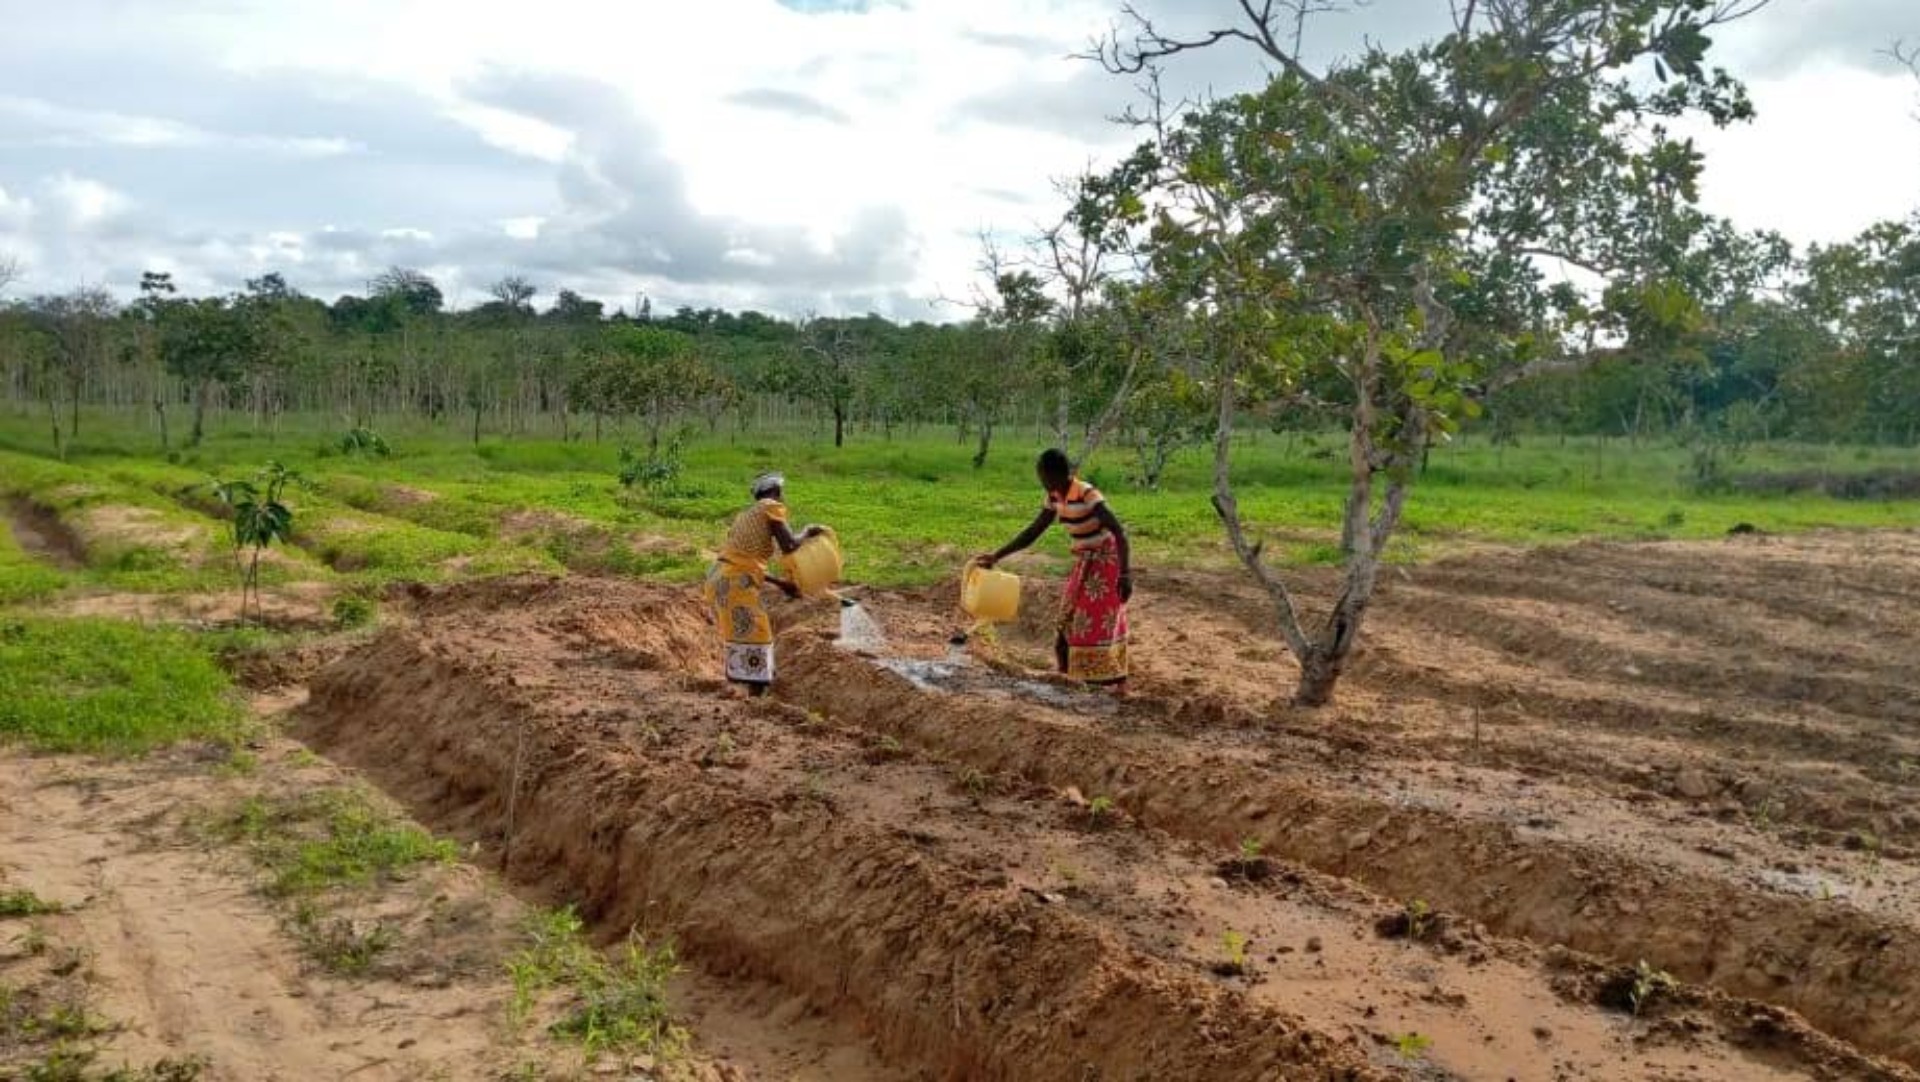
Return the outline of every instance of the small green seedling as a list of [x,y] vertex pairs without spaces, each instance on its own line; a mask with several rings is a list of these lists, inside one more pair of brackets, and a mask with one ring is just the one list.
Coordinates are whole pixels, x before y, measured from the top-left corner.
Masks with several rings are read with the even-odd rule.
[[729,765],[735,761],[737,750],[736,744],[730,732],[722,732],[716,738],[712,746],[703,758],[702,765]]
[[1424,939],[1430,929],[1431,909],[1424,900],[1416,898],[1407,904],[1405,911],[1407,932],[1408,939],[1416,941]]
[[979,769],[968,767],[961,775],[959,779],[962,786],[970,795],[976,799],[983,798],[988,792],[990,788],[990,778]]
[[1249,938],[1242,933],[1229,929],[1222,933],[1223,960],[1217,970],[1225,974],[1243,974],[1247,971]]
[[1393,1042],[1398,1053],[1405,1061],[1416,1061],[1422,1059],[1432,1043],[1432,1038],[1414,1031],[1393,1037]]
[[[44,954],[48,948],[48,940],[45,930],[37,924],[30,926],[25,934],[19,937],[16,941],[24,954],[31,957],[38,957]],[[0,1010],[0,1014],[4,1014],[4,1010]]]
[[1860,847],[1865,855],[1866,870],[1870,874],[1875,874],[1879,871],[1881,864],[1883,841],[1876,835],[1870,832],[1863,834]]
[[[282,501],[286,487],[302,483],[298,474],[277,462],[269,462],[258,474],[256,479],[214,482],[213,496],[232,510],[232,538],[236,568],[241,578],[241,613],[244,620],[249,594],[253,600],[256,619],[261,616],[261,598],[259,588],[259,564],[266,549],[274,543],[291,544],[294,512]],[[242,552],[251,548],[251,558],[243,561]]]
[[1678,986],[1674,978],[1666,971],[1655,968],[1642,959],[1635,968],[1633,983],[1628,996],[1632,1013],[1637,1017],[1660,997],[1672,994]]
[[1114,803],[1111,797],[1104,796],[1097,796],[1090,801],[1088,807],[1089,821],[1095,825],[1103,824],[1114,809]]

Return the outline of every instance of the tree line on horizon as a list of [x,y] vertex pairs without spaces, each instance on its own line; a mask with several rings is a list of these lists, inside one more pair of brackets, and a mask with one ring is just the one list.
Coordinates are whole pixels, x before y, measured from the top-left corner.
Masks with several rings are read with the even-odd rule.
[[[1100,296],[1062,301],[1038,261],[1012,268],[1001,259],[972,318],[955,323],[893,321],[877,315],[786,318],[752,310],[681,307],[669,313],[612,309],[562,287],[543,311],[535,284],[513,275],[491,285],[487,301],[454,311],[429,275],[397,266],[328,304],[269,272],[234,293],[184,296],[165,273],[144,274],[131,304],[98,287],[0,301],[0,391],[14,408],[43,410],[56,454],[76,435],[83,405],[146,415],[162,449],[202,439],[210,415],[269,431],[284,414],[335,415],[346,428],[404,416],[481,436],[595,439],[608,423],[633,428],[653,443],[680,424],[747,426],[759,419],[813,422],[838,445],[849,431],[952,426],[984,463],[998,426],[1036,424],[1066,446],[1104,420],[1131,450],[1136,478],[1152,484],[1174,451],[1204,441],[1213,415],[1207,363],[1194,342],[1161,332],[1149,358],[1126,341],[1141,321],[1125,312],[1127,283],[1104,282]],[[1497,391],[1477,423],[1496,439],[1527,434],[1694,439],[1704,430],[1730,438],[1912,446],[1920,442],[1920,360],[1913,340],[1920,301],[1920,220],[1882,222],[1850,241],[1796,252],[1777,235],[1729,236],[1707,272],[1721,279],[1697,326],[1658,357],[1632,356]],[[1274,412],[1275,427],[1337,424],[1341,396],[1336,387]]]

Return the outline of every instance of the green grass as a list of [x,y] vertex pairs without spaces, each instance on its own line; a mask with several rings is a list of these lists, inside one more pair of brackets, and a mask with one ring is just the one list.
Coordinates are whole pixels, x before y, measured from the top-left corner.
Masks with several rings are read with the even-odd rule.
[[399,942],[398,932],[384,923],[359,921],[347,916],[327,915],[318,907],[303,902],[295,911],[290,923],[292,934],[304,952],[324,969],[337,975],[355,977],[367,975],[382,956]]
[[[114,588],[138,590],[206,589],[227,578],[230,559],[220,525],[154,492],[115,479],[108,471],[0,451],[0,497],[28,501],[54,514],[81,542],[88,580]],[[122,519],[118,524],[107,520],[108,514]]]
[[407,868],[430,862],[451,862],[457,855],[457,847],[393,816],[376,805],[366,793],[352,789],[323,789],[289,799],[249,798],[215,824],[215,835],[244,844],[269,875],[264,888],[275,897],[308,896],[343,887],[364,886],[390,880]]
[[[970,469],[971,447],[932,427],[890,441],[856,430],[842,449],[806,428],[701,435],[688,445],[679,493],[667,496],[624,491],[615,481],[620,435],[610,430],[602,443],[541,438],[470,440],[396,419],[375,425],[394,448],[389,458],[343,457],[333,450],[334,421],[290,417],[274,440],[247,433],[236,421],[175,462],[163,461],[147,432],[102,416],[87,423],[72,466],[44,466],[207,520],[187,503],[161,497],[196,478],[244,475],[272,457],[310,477],[313,489],[295,494],[297,531],[312,553],[344,570],[298,569],[292,573],[372,584],[568,566],[684,581],[696,577],[756,471],[784,469],[795,521],[833,524],[846,551],[848,580],[886,585],[923,584],[951,577],[969,554],[1004,543],[1027,522],[1041,501],[1030,463],[1044,438],[1026,427],[1003,430],[985,470]],[[1457,542],[1552,543],[1584,539],[1716,538],[1740,522],[1776,533],[1824,527],[1904,527],[1913,523],[1920,501],[1846,502],[1819,495],[1696,494],[1687,483],[1688,453],[1668,443],[1535,438],[1503,448],[1475,435],[1436,452],[1411,497],[1393,559],[1426,559]],[[1337,562],[1336,528],[1346,490],[1341,437],[1260,433],[1245,437],[1235,454],[1240,507],[1279,559],[1300,565]],[[1111,441],[1088,470],[1128,526],[1142,565],[1212,563],[1229,559],[1209,500],[1211,459],[1203,449],[1177,455],[1156,492],[1134,487],[1130,453]],[[1920,469],[1920,450],[1771,444],[1756,449],[1738,471]],[[0,447],[33,451],[45,438],[31,426],[0,420]],[[1064,563],[1064,545],[1048,538],[1025,566],[1052,569]],[[529,510],[549,513],[545,525],[525,528]],[[520,524],[515,544],[501,539],[510,517]],[[24,458],[0,457],[0,473]]]
[[230,740],[241,730],[242,713],[227,676],[204,645],[185,633],[147,629],[111,619],[52,619],[28,616],[0,617],[0,740],[21,742],[38,749],[60,751],[135,752],[186,739]]
[[63,907],[58,903],[41,899],[31,891],[26,890],[0,891],[0,919],[29,917],[63,912]]
[[665,984],[679,970],[671,944],[651,948],[636,934],[629,937],[610,959],[587,940],[581,920],[570,908],[535,912],[525,925],[529,945],[508,959],[508,971],[515,991],[511,1007],[514,1022],[524,1022],[543,995],[556,991],[565,993],[565,1009],[551,1027],[552,1034],[579,1043],[591,1056],[604,1051],[647,1052],[672,1057],[684,1051],[688,1035],[672,1020]]
[[10,530],[0,529],[0,606],[13,605],[38,600],[57,592],[68,584],[68,577],[53,567],[21,549]]
[[18,1074],[1,1077],[27,1082],[199,1082],[209,1062],[205,1057],[164,1058],[142,1067],[125,1066],[106,1068],[99,1065],[99,1050],[62,1041],[42,1057],[21,1067]]

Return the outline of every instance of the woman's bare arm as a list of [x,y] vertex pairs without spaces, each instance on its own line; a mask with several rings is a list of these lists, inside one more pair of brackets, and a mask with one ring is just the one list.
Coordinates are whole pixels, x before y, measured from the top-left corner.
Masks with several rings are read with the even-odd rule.
[[1056,514],[1053,509],[1047,508],[1042,510],[1030,524],[1010,542],[995,552],[975,558],[983,565],[990,567],[998,562],[1031,546],[1056,521]]

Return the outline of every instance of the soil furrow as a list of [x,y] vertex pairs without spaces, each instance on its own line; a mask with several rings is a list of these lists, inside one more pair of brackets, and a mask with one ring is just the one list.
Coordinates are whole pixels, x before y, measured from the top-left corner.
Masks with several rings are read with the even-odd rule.
[[[1841,674],[1753,665],[1733,665],[1703,658],[1676,657],[1669,648],[1603,639],[1567,630],[1567,623],[1537,614],[1524,614],[1454,596],[1431,594],[1410,611],[1403,606],[1400,612],[1438,631],[1488,644],[1514,656],[1577,675],[1616,674],[1638,683],[1685,687],[1707,694],[1716,688],[1738,688],[1744,694],[1785,702],[1816,703],[1833,710],[1873,721],[1907,723],[1920,719],[1920,692],[1905,684]],[[1400,595],[1418,594],[1403,588]]]
[[1100,732],[1037,707],[967,702],[923,692],[802,632],[789,636],[785,694],[808,706],[989,771],[1106,793],[1147,824],[1226,848],[1252,836],[1277,855],[1362,882],[1390,896],[1425,901],[1478,919],[1499,932],[1621,960],[1652,959],[1687,979],[1797,1010],[1831,1033],[1910,1063],[1920,1060],[1920,941],[1910,929],[1841,904],[1766,894],[1704,877],[1682,877],[1593,849],[1524,836],[1515,827],[1341,792],[1292,772],[1261,768],[1226,756],[1198,754],[1153,738],[1130,739]]
[[[647,719],[707,715],[751,729],[753,710],[684,696],[646,670],[676,645],[625,640],[631,673],[598,676],[593,698],[624,687],[628,703],[583,708],[565,671],[527,673],[530,637],[516,636],[510,664],[468,652],[506,629],[483,627],[475,640],[438,638],[427,629],[390,632],[316,676],[301,728],[316,745],[362,767],[432,822],[480,836],[512,826],[510,874],[524,880],[571,883],[603,926],[667,928],[702,966],[770,978],[863,1025],[885,1054],[957,1078],[1193,1078],[1387,1078],[1353,1049],[1306,1029],[1298,1021],[1147,957],[1085,920],[974,876],[798,793],[771,794],[748,773],[722,780],[689,758],[645,754]],[[618,641],[628,630],[604,619],[602,632]]]

